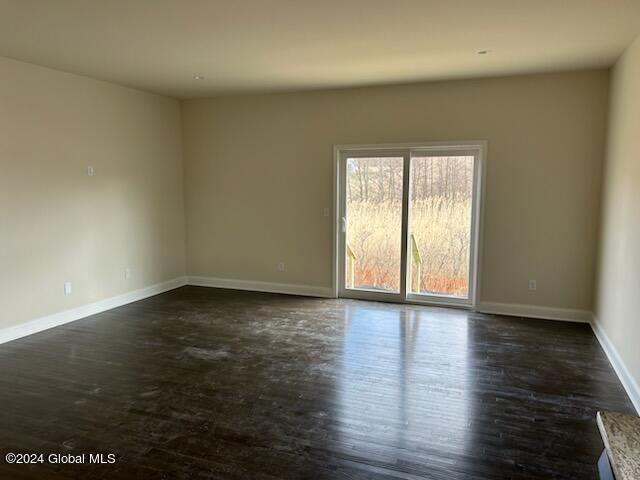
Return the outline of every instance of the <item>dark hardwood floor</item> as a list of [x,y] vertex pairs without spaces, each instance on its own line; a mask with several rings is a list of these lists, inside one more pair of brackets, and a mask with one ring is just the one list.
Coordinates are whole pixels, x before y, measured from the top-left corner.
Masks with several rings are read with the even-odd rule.
[[[633,413],[633,408],[588,325],[481,315],[457,310],[346,300],[329,300],[192,287],[185,287],[0,346],[0,479],[116,478],[153,479],[587,479],[596,478],[596,463],[603,446],[594,420],[598,408]],[[6,464],[6,452],[59,453],[116,453],[117,462],[109,465]]]

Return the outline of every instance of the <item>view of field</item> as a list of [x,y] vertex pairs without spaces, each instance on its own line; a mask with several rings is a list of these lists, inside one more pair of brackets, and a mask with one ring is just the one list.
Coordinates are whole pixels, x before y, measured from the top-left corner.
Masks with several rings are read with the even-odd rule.
[[[409,247],[410,287],[412,293],[441,294],[464,297],[468,295],[470,232],[473,177],[473,157],[425,157],[412,157],[410,183],[409,236],[413,235],[419,257]],[[347,258],[347,287],[394,291],[400,291],[400,265],[403,171],[401,158],[354,158],[347,161],[347,243],[356,259]]]

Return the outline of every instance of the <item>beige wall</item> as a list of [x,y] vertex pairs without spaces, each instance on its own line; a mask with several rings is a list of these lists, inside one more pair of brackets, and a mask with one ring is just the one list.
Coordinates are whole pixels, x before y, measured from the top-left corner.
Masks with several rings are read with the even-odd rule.
[[[592,305],[597,218],[606,122],[608,75],[607,70],[480,80],[286,94],[247,96],[184,101],[183,106],[183,138],[185,145],[188,273],[192,275],[326,287],[331,287],[332,219],[323,217],[323,208],[332,206],[332,145],[484,139],[489,142],[484,249],[481,298],[485,301],[590,310]],[[529,278],[538,280],[538,292],[528,292]],[[286,272],[275,271],[279,259],[287,263]]]
[[608,145],[603,184],[598,285],[595,311],[598,324],[605,332],[637,383],[640,383],[640,315],[638,299],[640,292],[640,37],[629,48],[613,69],[611,85],[611,98]]
[[[0,328],[5,327],[184,275],[184,227],[180,105],[177,101],[87,78],[0,58],[0,306]],[[73,281],[73,294],[63,295],[64,281]],[[87,165],[95,166],[96,176],[87,177]],[[125,280],[124,269],[131,268],[131,279]]]
[[[592,306],[596,223],[607,104],[608,74],[605,70],[479,80],[271,95],[261,95],[185,101],[182,107],[174,100],[87,78],[0,58],[0,300],[2,305],[1,328],[185,275],[185,258],[181,126],[186,160],[187,271],[191,275],[325,287],[331,287],[332,224],[322,210],[332,205],[333,144],[380,143],[482,139],[489,140],[482,301],[590,310]],[[73,295],[63,295],[63,282],[73,281]],[[529,277],[538,280],[538,292],[527,291]],[[275,271],[280,259],[288,263],[286,272]],[[96,177],[86,176],[87,164],[96,167]],[[124,279],[124,268],[131,268],[131,279]]]

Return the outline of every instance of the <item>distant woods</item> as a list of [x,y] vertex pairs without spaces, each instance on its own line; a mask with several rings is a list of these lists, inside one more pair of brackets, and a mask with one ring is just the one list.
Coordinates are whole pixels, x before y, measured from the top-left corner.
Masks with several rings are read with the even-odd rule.
[[[411,164],[411,191],[412,199],[419,200],[424,200],[435,197],[457,200],[468,197],[472,187],[473,177],[473,166],[472,157],[413,157]],[[401,158],[361,158],[348,161],[348,171],[350,179],[348,183],[348,198],[352,201],[381,203],[387,201],[402,201],[402,191],[403,171]]]

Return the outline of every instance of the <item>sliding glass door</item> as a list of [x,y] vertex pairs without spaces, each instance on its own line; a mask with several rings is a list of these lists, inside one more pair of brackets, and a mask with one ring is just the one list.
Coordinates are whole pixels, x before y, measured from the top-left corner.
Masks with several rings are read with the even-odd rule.
[[401,285],[400,274],[401,270],[403,191],[403,176],[404,158],[400,156],[390,157],[355,157],[347,159],[346,221],[347,271],[346,281],[348,288],[389,293],[400,293]]
[[374,148],[346,147],[338,150],[339,221],[338,236],[338,291],[343,297],[472,306],[475,296],[476,286],[481,164],[483,144],[465,145]]

